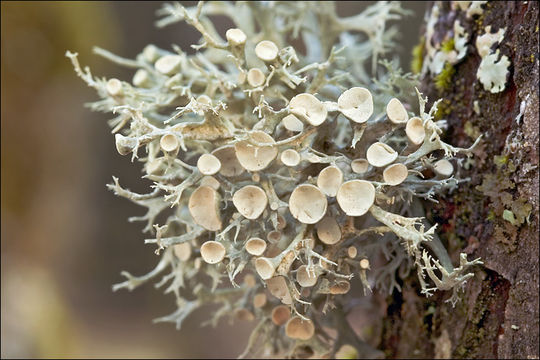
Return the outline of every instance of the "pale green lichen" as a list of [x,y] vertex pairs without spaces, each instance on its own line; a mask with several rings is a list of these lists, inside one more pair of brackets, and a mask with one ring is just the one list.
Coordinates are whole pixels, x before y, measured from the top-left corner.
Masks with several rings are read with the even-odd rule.
[[491,31],[491,24],[485,28],[485,33],[477,37],[475,44],[479,55],[483,58],[491,53],[491,47],[495,44],[501,43],[504,38],[505,28],[500,28],[497,32],[493,33]]
[[489,91],[492,93],[497,93],[504,90],[509,70],[510,62],[507,56],[503,54],[499,59],[499,50],[497,49],[495,53],[483,57],[481,62],[477,71],[477,77],[483,86],[484,90]]
[[508,73],[508,69],[510,65],[510,61],[506,55],[502,55],[499,60],[499,48],[492,49],[494,45],[499,45],[504,38],[505,30],[503,27],[493,34],[491,31],[491,27],[490,25],[485,28],[485,33],[477,37],[475,44],[478,53],[482,59],[477,72],[477,77],[485,90],[493,93],[497,93],[504,90]]
[[[422,293],[429,297],[436,290],[453,290],[448,302],[457,302],[459,290],[472,275],[469,268],[481,261],[468,261],[463,253],[456,268],[435,231],[437,225],[428,224],[420,199],[436,201],[436,195],[455,188],[461,181],[453,172],[458,153],[470,157],[480,138],[468,149],[454,147],[441,140],[445,121],[435,121],[439,101],[426,111],[427,100],[416,89],[416,76],[402,73],[394,63],[377,60],[394,49],[396,28],[386,28],[386,22],[407,14],[398,3],[379,2],[357,15],[341,18],[331,2],[213,2],[188,9],[177,3],[162,6],[158,27],[184,20],[202,34],[201,43],[192,46],[197,52],[191,56],[174,45],[172,51],[149,45],[134,60],[122,58],[100,48],[95,53],[134,70],[133,82],[95,78],[87,68],[81,69],[76,54],[68,53],[77,73],[102,99],[90,104],[91,109],[118,115],[110,121],[118,152],[144,164],[144,178],[154,182],[147,194],[137,194],[122,187],[116,176],[108,187],[116,194],[147,208],[147,214],[129,220],[146,222],[144,231],[153,235],[144,242],[156,245],[160,260],[154,269],[141,277],[122,272],[126,280],[112,288],[132,290],[165,272],[157,286],[175,295],[178,310],[155,321],[174,322],[179,329],[187,316],[204,305],[215,303],[222,305],[207,323],[214,325],[224,316],[257,321],[243,357],[294,356],[307,353],[317,356],[354,356],[352,348],[337,346],[350,344],[362,357],[382,355],[356,337],[342,319],[351,308],[350,280],[357,276],[366,296],[374,286],[391,294],[411,268],[416,272]],[[222,39],[210,20],[209,15],[225,15],[235,24]],[[291,38],[302,39],[307,55],[300,54],[287,41]],[[284,311],[291,319],[286,323],[277,320],[273,311]],[[385,170],[396,165],[398,180]],[[368,159],[364,170],[352,164]],[[409,117],[417,127],[412,138]],[[334,340],[325,329],[332,329],[338,335]],[[437,177],[425,178],[425,173],[436,171]],[[355,33],[362,33],[368,39],[361,42]],[[449,165],[441,172],[439,159]]]
[[505,209],[503,212],[503,219],[509,222],[513,225],[516,225],[517,223],[517,221],[512,211]]

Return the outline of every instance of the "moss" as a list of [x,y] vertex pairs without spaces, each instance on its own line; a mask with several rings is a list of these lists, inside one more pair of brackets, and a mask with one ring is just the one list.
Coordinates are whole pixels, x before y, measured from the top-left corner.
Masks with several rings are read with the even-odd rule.
[[482,325],[483,320],[486,315],[487,300],[478,298],[477,301],[473,317],[470,321],[471,325],[464,333],[461,339],[460,344],[453,353],[460,358],[470,358],[474,357],[474,351],[479,348],[481,344],[485,342],[486,333]]
[[437,110],[434,115],[434,119],[437,121],[443,119],[449,115],[451,114],[454,109],[452,105],[452,103],[450,99],[443,99],[439,104]]
[[442,42],[440,46],[441,51],[445,52],[443,53],[448,53],[454,50],[454,45],[455,45],[453,37]]
[[466,326],[457,342],[457,346],[452,354],[454,358],[494,358],[497,354],[497,347],[499,331],[504,321],[506,307],[510,286],[510,282],[494,272],[486,270],[485,277],[482,278],[482,282],[477,285],[481,287],[481,291],[474,301],[474,305],[471,311],[461,308],[453,310],[453,313],[464,311],[465,314],[468,314]]
[[471,138],[471,139],[475,139],[479,137],[481,134],[481,132],[479,128],[474,126],[471,121],[466,121],[464,125],[464,130],[465,134]]
[[423,35],[420,39],[420,41],[417,45],[413,47],[412,52],[412,58],[410,66],[411,70],[414,74],[418,74],[421,72],[423,64],[424,56],[424,48],[425,38]]
[[438,91],[441,92],[446,89],[451,85],[451,81],[453,76],[455,73],[455,69],[452,64],[448,63],[446,63],[442,71],[435,78],[435,86]]
[[508,157],[504,155],[498,155],[494,156],[493,160],[498,169],[501,169],[502,166],[507,164],[508,162]]

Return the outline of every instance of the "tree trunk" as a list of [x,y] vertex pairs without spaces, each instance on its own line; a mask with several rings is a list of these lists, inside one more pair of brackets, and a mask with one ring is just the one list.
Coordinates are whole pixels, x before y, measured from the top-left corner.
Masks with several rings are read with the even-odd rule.
[[[466,12],[450,2],[430,4],[429,13],[438,5],[440,13],[435,23],[432,44],[436,46],[453,36],[454,22],[458,19],[469,35],[466,56],[452,67],[449,81],[435,86],[437,78],[428,72],[422,78],[422,91],[431,101],[443,98],[438,116],[449,121],[445,141],[456,146],[468,147],[479,134],[484,134],[482,145],[471,162],[465,160],[459,177],[470,177],[471,181],[464,184],[436,204],[428,204],[427,218],[440,224],[438,230],[456,265],[459,251],[464,247],[469,259],[481,257],[484,263],[468,282],[456,307],[444,302],[449,294],[439,293],[427,299],[414,290],[415,279],[406,280],[403,293],[394,295],[388,309],[382,341],[389,357],[482,358],[539,358],[539,249],[538,130],[538,84],[539,80],[538,19],[539,4],[535,1],[513,2],[494,2],[483,5],[481,13],[467,18]],[[489,24],[494,31],[506,28],[503,41],[495,47],[511,61],[505,89],[497,94],[486,91],[476,76],[481,59],[475,45],[476,38],[484,33]]]

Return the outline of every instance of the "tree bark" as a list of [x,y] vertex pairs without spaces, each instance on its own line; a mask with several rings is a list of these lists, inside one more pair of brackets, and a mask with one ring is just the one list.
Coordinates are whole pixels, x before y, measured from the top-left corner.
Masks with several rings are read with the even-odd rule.
[[[439,234],[449,250],[454,264],[458,264],[458,253],[464,249],[469,259],[481,257],[485,265],[477,268],[475,277],[469,280],[456,307],[443,301],[450,295],[440,292],[428,299],[420,295],[414,278],[406,280],[403,293],[394,295],[387,311],[382,343],[389,357],[450,358],[538,358],[539,354],[539,238],[538,123],[538,84],[539,80],[538,19],[539,4],[535,1],[511,2],[493,2],[483,5],[483,13],[468,18],[465,11],[453,8],[450,2],[439,2],[440,14],[435,24],[433,46],[453,36],[454,21],[458,19],[469,35],[467,54],[463,60],[453,66],[454,72],[446,88],[435,87],[435,76],[428,73],[422,79],[421,91],[432,101],[443,98],[438,117],[447,119],[449,127],[445,141],[456,146],[469,147],[478,134],[484,134],[483,145],[476,153],[471,163],[464,161],[459,177],[470,177],[471,181],[460,186],[457,190],[441,199],[438,204],[426,204],[428,220],[439,223]],[[506,55],[511,62],[505,90],[494,94],[485,90],[476,75],[481,59],[474,45],[477,37],[484,34],[486,25],[491,25],[493,32],[501,28],[506,29],[502,43],[498,45],[501,55]]]

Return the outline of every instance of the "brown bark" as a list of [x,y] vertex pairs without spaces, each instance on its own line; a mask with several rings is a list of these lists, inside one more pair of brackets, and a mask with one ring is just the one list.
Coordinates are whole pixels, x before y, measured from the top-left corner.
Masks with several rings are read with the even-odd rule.
[[[450,2],[440,2],[441,13],[435,28],[435,44],[453,36],[453,23],[458,18],[470,36],[467,55],[462,61],[454,66],[455,72],[448,87],[439,91],[434,85],[434,78],[429,74],[422,79],[422,91],[431,101],[444,98],[439,116],[448,120],[449,126],[445,141],[457,146],[468,147],[478,133],[484,134],[483,146],[476,152],[473,165],[459,173],[460,177],[470,177],[471,181],[445,197],[437,204],[429,206],[428,219],[441,224],[440,234],[451,254],[454,264],[458,263],[457,255],[464,247],[469,259],[481,257],[485,264],[476,271],[476,276],[468,281],[460,303],[454,308],[444,301],[450,294],[439,293],[427,299],[419,295],[419,291],[406,291],[416,285],[415,279],[406,280],[403,293],[394,296],[388,308],[386,325],[383,331],[382,347],[386,349],[388,357],[485,358],[538,358],[539,354],[539,248],[538,135],[538,73],[538,2],[489,2],[481,15],[467,18],[464,11],[452,10]],[[481,60],[474,45],[477,36],[483,34],[488,24],[495,31],[502,27],[506,28],[504,39],[498,48],[512,63],[504,92],[493,94],[484,90],[475,75]],[[513,224],[502,217],[505,209],[517,216],[528,216],[528,221]],[[478,101],[480,115],[474,112],[474,101]],[[525,112],[519,118],[520,108]]]

